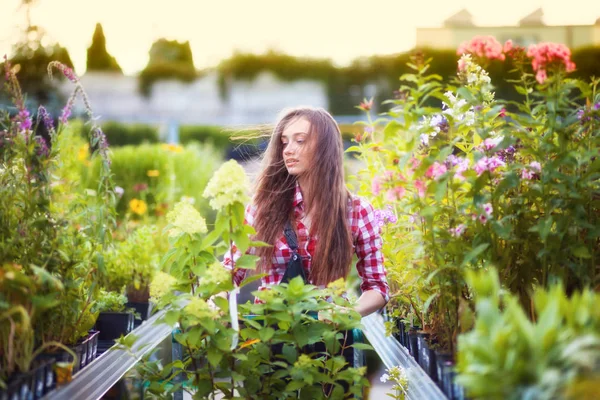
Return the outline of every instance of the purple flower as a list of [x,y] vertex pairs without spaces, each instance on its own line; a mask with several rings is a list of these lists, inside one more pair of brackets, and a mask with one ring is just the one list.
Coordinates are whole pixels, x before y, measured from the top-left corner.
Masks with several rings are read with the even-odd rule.
[[392,207],[389,204],[384,210],[376,209],[374,211],[374,218],[377,226],[382,227],[386,224],[391,223],[397,223],[397,217],[394,212]]
[[61,71],[64,76],[71,81],[71,82],[76,83],[78,82],[78,78],[77,76],[71,68],[58,61],[52,61],[48,66],[48,72],[51,76],[52,67],[56,67],[59,71]]
[[44,158],[48,156],[50,152],[46,142],[45,138],[44,138],[40,136],[36,136],[35,139],[37,146],[36,150],[36,154],[40,157],[44,157]]
[[504,149],[503,149],[496,153],[496,154],[502,161],[506,162],[510,162],[514,160],[514,156],[516,152],[516,148],[512,145]]
[[64,108],[62,109],[61,114],[59,120],[61,124],[66,125],[71,114],[71,111],[74,103],[74,99],[72,96],[68,101]]
[[13,122],[15,123],[18,128],[18,132],[22,132],[25,131],[30,130],[32,126],[32,122],[29,111],[27,109],[23,108],[22,108],[17,115],[13,118]]
[[449,123],[447,119],[444,115],[439,114],[433,116],[430,122],[430,126],[434,127],[435,128],[437,132],[442,132],[447,133],[449,129]]
[[52,118],[44,106],[40,106],[38,109],[38,118],[41,118],[45,126],[48,131],[54,131],[54,124]]

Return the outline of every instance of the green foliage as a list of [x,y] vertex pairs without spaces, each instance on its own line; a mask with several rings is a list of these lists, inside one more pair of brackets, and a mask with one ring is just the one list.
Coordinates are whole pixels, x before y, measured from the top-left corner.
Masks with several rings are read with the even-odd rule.
[[120,67],[115,58],[108,53],[106,47],[106,40],[101,23],[97,23],[93,36],[91,45],[87,50],[87,56],[86,71],[91,71],[114,72],[122,73],[121,67]]
[[159,80],[172,79],[176,79],[185,82],[190,82],[197,78],[198,74],[194,66],[191,48],[189,42],[170,41],[165,39],[160,39],[153,43],[149,53],[149,61],[146,67],[141,72],[139,76],[139,85],[141,93],[145,95],[150,94],[153,83]]
[[[143,144],[138,146],[125,146],[112,150],[112,168],[114,184],[124,189],[124,193],[117,203],[117,210],[121,216],[127,215],[137,219],[145,220],[145,218],[164,215],[171,206],[183,198],[193,202],[208,215],[212,215],[201,195],[203,189],[206,185],[211,175],[222,161],[220,155],[209,145],[191,144],[185,147],[174,145]],[[94,161],[90,168],[86,170],[82,180],[93,186],[97,180],[100,164]],[[131,201],[135,199],[143,201],[146,206],[143,210],[132,206]]]
[[456,381],[466,388],[468,397],[491,399],[524,399],[587,398],[600,390],[600,313],[598,307],[600,295],[588,289],[568,297],[562,285],[556,285],[546,289],[537,289],[533,297],[535,308],[535,317],[533,323],[524,312],[517,298],[501,289],[496,270],[468,274],[468,282],[474,290],[476,307],[476,317],[474,330],[459,337],[458,369],[460,373]]
[[[76,172],[70,160],[64,158],[73,147],[65,146],[65,138],[74,137],[73,133],[62,123],[55,129],[50,115],[40,107],[37,120],[32,121],[26,108],[22,92],[13,70],[8,65],[5,72],[8,78],[5,87],[19,114],[11,118],[6,109],[0,111],[0,249],[0,311],[3,321],[0,325],[0,341],[4,344],[0,352],[8,366],[2,368],[3,374],[18,370],[25,372],[36,353],[51,346],[55,348],[73,344],[93,326],[96,316],[90,311],[96,289],[96,283],[103,271],[102,251],[109,241],[114,221],[110,181],[105,167],[109,163],[106,151],[97,135],[90,135],[88,146],[97,148],[88,156],[93,160],[99,160],[104,166],[95,190],[84,191],[73,178]],[[46,124],[47,140],[35,135],[40,123]],[[74,96],[82,90],[77,77],[71,76],[76,86]],[[70,73],[64,65],[53,63],[49,66]],[[34,343],[43,344],[34,351]],[[90,118],[93,122],[93,113],[89,110]]]
[[[150,283],[158,269],[160,247],[157,243],[159,232],[155,225],[141,225],[130,231],[122,233],[124,240],[115,242],[112,250],[106,253],[106,281],[103,285],[107,290],[122,294],[123,288],[127,286],[127,291],[132,295],[147,296]],[[141,299],[140,303],[148,300],[147,299]]]
[[[588,83],[567,78],[559,65],[552,66],[547,82],[538,85],[530,71],[530,63],[515,58],[515,90],[522,95],[524,101],[506,103],[496,99],[489,74],[469,58],[462,59],[463,67],[451,85],[444,84],[440,76],[430,73],[429,61],[416,56],[409,65],[414,72],[401,76],[401,99],[389,100],[392,110],[383,118],[373,121],[370,116],[368,127],[353,150],[359,152],[367,167],[360,174],[360,192],[371,197],[374,204],[382,208],[389,204],[399,215],[398,223],[384,230],[384,256],[397,293],[394,299],[406,318],[415,318],[437,337],[442,347],[452,348],[457,334],[471,329],[470,296],[463,278],[465,271],[493,265],[499,267],[501,282],[519,299],[521,307],[530,308],[532,289],[561,280],[569,292],[589,286],[596,287],[600,281],[597,266],[599,194],[597,155],[599,147],[598,80]],[[431,99],[443,101],[443,107],[431,106]],[[377,126],[382,120],[387,124],[382,130]]]
[[[265,245],[251,240],[255,230],[244,224],[244,204],[249,183],[243,169],[231,160],[217,172],[204,192],[218,212],[214,228],[209,232],[204,220],[189,203],[180,203],[168,216],[169,224],[166,228],[171,246],[162,261],[170,276],[169,280],[162,277],[153,289],[153,295],[162,295],[157,300],[158,308],[169,306],[163,321],[179,329],[173,338],[183,346],[183,358],[164,366],[145,360],[138,370],[150,384],[147,390],[154,395],[167,398],[179,387],[168,384],[169,379],[182,372],[185,384],[183,388],[200,398],[209,398],[220,391],[225,398],[272,399],[296,397],[311,399],[344,397],[343,382],[349,386],[349,393],[359,394],[368,383],[364,377],[365,370],[348,367],[343,357],[335,355],[344,347],[343,332],[360,326],[360,317],[340,295],[338,285],[325,290],[304,284],[301,278],[254,294],[264,303],[241,305],[239,313],[234,302],[221,297],[220,293],[233,290],[232,274],[241,269],[255,269],[256,257],[245,253],[248,248]],[[217,259],[234,243],[243,255],[232,262],[231,269],[225,269]],[[326,350],[318,354],[306,347],[323,342]],[[327,313],[328,323],[314,317],[319,311]],[[282,348],[279,356],[273,353],[274,345]]]
[[216,126],[186,125],[180,127],[179,136],[181,144],[185,144],[196,141],[200,143],[210,142],[218,149],[223,149],[223,150],[232,145],[232,140],[229,138],[238,134],[234,132],[229,131],[222,127]]
[[92,308],[93,312],[97,313],[104,312],[121,312],[125,310],[127,299],[123,294],[114,292],[101,290],[98,295],[94,304]]

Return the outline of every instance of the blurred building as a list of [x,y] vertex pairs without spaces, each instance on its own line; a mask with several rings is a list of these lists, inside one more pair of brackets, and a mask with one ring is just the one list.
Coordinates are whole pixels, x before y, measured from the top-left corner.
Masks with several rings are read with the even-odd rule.
[[592,25],[578,25],[550,26],[545,24],[543,20],[543,10],[539,8],[519,21],[517,25],[511,26],[476,26],[473,22],[473,17],[466,8],[453,15],[444,22],[442,27],[432,28],[417,28],[417,47],[425,47],[443,49],[457,48],[462,43],[469,40],[478,35],[489,35],[493,36],[502,43],[510,39],[517,45],[525,46],[540,42],[552,42],[564,44],[571,48],[600,45],[600,18]]
[[[284,108],[305,105],[328,108],[327,88],[319,82],[306,80],[287,82],[282,81],[270,73],[262,73],[252,81],[237,81],[227,82],[225,91],[220,84],[216,73],[209,74],[191,83],[186,83],[175,80],[158,81],[154,84],[148,97],[143,96],[138,89],[139,82],[137,76],[127,76],[111,73],[90,72],[83,75],[81,81],[95,114],[105,121],[110,120],[129,123],[218,125],[222,126],[237,125],[250,125],[272,123]],[[73,89],[73,85],[67,80],[60,89],[67,97]],[[79,100],[75,105],[75,112],[83,112],[83,103]]]

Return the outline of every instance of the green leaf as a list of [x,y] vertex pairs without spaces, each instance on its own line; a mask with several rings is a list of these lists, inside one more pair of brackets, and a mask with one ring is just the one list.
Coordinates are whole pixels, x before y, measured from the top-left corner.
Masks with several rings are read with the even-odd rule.
[[251,247],[270,247],[271,245],[265,242],[261,241],[251,241],[250,244]]
[[235,262],[235,266],[236,268],[245,269],[249,269],[253,270],[257,268],[256,262],[260,259],[258,258],[260,257],[252,255],[246,254],[242,256]]
[[484,243],[471,250],[465,257],[462,262],[461,266],[465,266],[466,265],[478,256],[489,247],[490,243]]
[[202,240],[202,244],[201,249],[203,250],[213,245],[220,237],[220,232],[216,230],[213,230]]
[[591,255],[589,251],[588,247],[581,245],[577,247],[575,247],[572,251],[573,253],[576,257],[581,258],[587,259],[591,258]]
[[398,122],[394,120],[393,120],[388,123],[384,129],[384,140],[388,140],[392,137],[394,137],[398,136],[398,133],[403,129],[403,125]]
[[179,311],[175,310],[169,310],[165,315],[165,321],[168,325],[173,326],[178,322],[179,318]]
[[262,342],[268,342],[274,335],[275,334],[275,330],[274,329],[270,327],[268,327],[261,329],[259,332],[259,336]]
[[218,366],[220,362],[222,359],[223,355],[220,351],[216,349],[211,347],[210,349],[209,347],[207,354],[207,358],[210,364],[214,367]]
[[344,151],[347,153],[356,152],[360,152],[361,150],[362,149],[358,146],[354,145],[355,146],[351,146]]
[[350,346],[358,350],[374,350],[372,346],[366,343],[355,343]]
[[250,240],[248,236],[242,232],[234,232],[232,236],[236,246],[242,254],[246,252],[249,247],[250,243]]
[[289,392],[295,391],[305,386],[307,384],[303,381],[292,381],[286,386],[285,391],[291,391]]

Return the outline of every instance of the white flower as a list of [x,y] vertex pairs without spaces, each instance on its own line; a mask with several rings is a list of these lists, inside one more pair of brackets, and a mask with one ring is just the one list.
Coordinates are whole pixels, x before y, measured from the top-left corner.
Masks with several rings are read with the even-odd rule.
[[429,144],[429,135],[427,134],[421,134],[420,136],[420,140],[421,142],[424,146],[428,146]]
[[183,202],[179,202],[175,206],[167,215],[167,220],[173,227],[170,232],[170,236],[175,236],[182,232],[184,232],[191,235],[197,233],[207,233],[207,227],[204,219],[196,209],[191,204]]
[[380,378],[380,381],[383,383],[385,383],[389,380],[390,376],[386,373],[387,374],[383,374]]
[[493,207],[491,203],[487,203],[483,205],[484,212],[489,216],[491,216],[493,212]]

